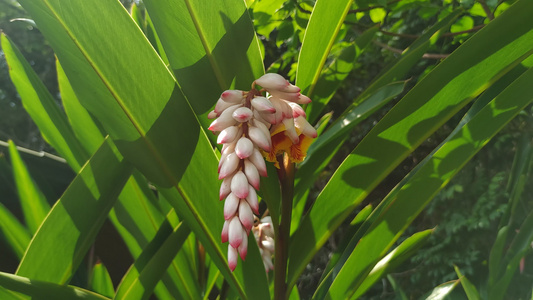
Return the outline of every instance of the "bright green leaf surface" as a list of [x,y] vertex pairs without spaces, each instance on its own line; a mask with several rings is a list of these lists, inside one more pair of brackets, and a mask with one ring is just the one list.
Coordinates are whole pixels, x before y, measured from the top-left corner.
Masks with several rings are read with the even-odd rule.
[[[60,285],[42,281],[14,275],[8,273],[0,272],[0,286],[4,288],[30,296],[34,300],[66,299],[73,300],[79,299],[90,300],[100,300],[111,299],[87,290],[72,286]],[[10,299],[18,299],[20,298],[10,294]]]
[[290,283],[294,284],[297,277],[311,258],[344,219],[387,174],[427,137],[474,97],[480,94],[485,88],[532,52],[533,48],[533,21],[525,11],[533,8],[533,3],[526,1],[519,1],[505,13],[485,27],[459,48],[431,72],[396,105],[381,122],[376,125],[338,169],[326,187],[319,196],[309,214],[304,218],[291,244],[289,270]]
[[352,4],[353,0],[317,0],[306,29],[299,56],[296,79],[296,85],[302,89],[303,93],[312,98],[316,84],[321,73],[332,46],[347,14]]
[[[349,273],[354,275],[350,276],[350,280],[335,281],[330,290],[330,297],[334,298],[340,295],[351,294],[353,289],[359,286],[365,276],[379,259],[396,240],[405,229],[439,190],[446,185],[453,176],[508,122],[528,104],[533,100],[533,90],[527,88],[533,78],[533,69],[529,69],[506,89],[486,106],[457,132],[433,154],[427,157],[415,171],[413,175],[408,175],[408,180],[399,184],[382,202],[383,209],[376,210],[379,214],[357,246],[338,276]],[[362,255],[367,259],[363,261],[356,259]]]
[[481,299],[479,294],[477,290],[473,284],[461,273],[459,268],[456,266],[454,266],[457,275],[461,282],[461,284],[467,296],[468,300],[479,300]]
[[41,131],[44,137],[67,162],[77,172],[85,161],[84,159],[87,155],[77,140],[67,122],[65,117],[44,85],[17,48],[13,46],[9,39],[3,33],[1,39],[2,47],[9,65],[10,75],[20,95],[25,108]]
[[68,282],[94,240],[109,211],[113,206],[118,195],[132,171],[132,167],[126,163],[110,141],[106,140],[95,154],[82,169],[60,199],[54,206],[33,238],[17,271],[17,275],[23,276],[38,280],[43,280],[63,284]]
[[101,262],[97,262],[94,266],[92,270],[90,285],[92,290],[98,293],[107,297],[113,297],[114,291],[113,283],[107,269]]
[[33,181],[15,145],[12,141],[9,141],[9,150],[13,172],[13,174],[24,216],[25,221],[31,233],[35,233],[51,208],[44,195],[39,188]]

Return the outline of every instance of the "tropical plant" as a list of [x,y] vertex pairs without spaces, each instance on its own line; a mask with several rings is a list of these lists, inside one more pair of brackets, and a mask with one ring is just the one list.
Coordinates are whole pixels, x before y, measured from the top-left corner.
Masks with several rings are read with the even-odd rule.
[[[476,28],[476,32],[456,49],[423,77],[394,105],[388,103],[403,92],[409,72],[451,27],[457,33],[471,16],[450,2],[437,10],[426,7],[423,16],[435,18],[435,24],[426,30],[338,116],[323,112],[368,45],[386,31],[376,26],[352,32],[353,18],[368,18],[379,24],[390,15],[402,16],[421,1],[384,1],[318,0],[314,3],[291,1],[219,1],[145,0],[129,12],[117,1],[19,0],[57,55],[57,77],[64,112],[7,35],[0,37],[11,77],[27,110],[47,141],[77,175],[51,209],[44,195],[33,182],[13,142],[9,142],[10,158],[25,221],[23,226],[12,213],[1,206],[1,229],[20,261],[15,274],[0,273],[0,292],[4,298],[84,299],[148,299],[153,293],[160,299],[190,298],[299,299],[297,281],[310,261],[343,223],[350,223],[344,231],[345,241],[335,250],[312,297],[319,299],[360,298],[372,285],[413,254],[432,233],[432,229],[415,233],[397,245],[398,238],[429,202],[486,143],[533,100],[532,78],[533,30],[532,1],[520,0],[511,5],[479,1],[488,24]],[[432,134],[475,99],[474,104],[453,132],[403,179],[375,208],[359,206],[375,187]],[[81,264],[108,218],[135,259],[115,290],[105,265],[91,258],[88,270]],[[392,107],[342,162],[315,198],[309,192],[357,125],[387,104]],[[294,63],[278,60],[269,68],[295,77],[295,87],[278,75],[264,74],[264,45],[260,44],[251,15],[258,33],[265,35],[277,30],[280,41],[291,49],[283,57]],[[277,23],[266,29],[266,23],[274,16],[295,21]],[[277,162],[277,167],[257,156],[260,147],[267,160]],[[264,218],[252,225],[251,211]],[[275,98],[290,100],[305,106],[280,102]],[[85,281],[75,278],[78,273],[88,274]],[[309,147],[307,138],[315,136],[319,135]],[[245,260],[237,264],[237,252]],[[221,131],[217,137],[206,130]],[[303,115],[316,127],[308,126]],[[227,197],[224,205],[217,200]]]

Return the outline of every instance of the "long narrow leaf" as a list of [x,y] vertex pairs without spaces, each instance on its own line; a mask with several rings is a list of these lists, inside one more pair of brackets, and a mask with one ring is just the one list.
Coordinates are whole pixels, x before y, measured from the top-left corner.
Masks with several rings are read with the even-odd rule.
[[8,244],[19,259],[22,259],[25,251],[31,240],[31,236],[27,228],[21,224],[17,218],[2,204],[0,202],[0,229],[6,240]]
[[317,0],[307,26],[299,55],[296,79],[296,84],[302,89],[303,93],[312,98],[315,86],[321,73],[332,46],[351,6],[353,0]]
[[[331,287],[329,296],[334,298],[339,295],[353,295],[353,289],[359,286],[367,274],[412,221],[439,190],[446,185],[449,181],[500,129],[533,100],[533,90],[527,88],[533,78],[533,69],[529,69],[506,89],[479,112],[434,153],[426,158],[409,178],[408,182],[403,182],[383,200],[384,209],[379,210],[379,214],[342,269]],[[365,257],[364,261],[355,259],[361,255]]]
[[[190,230],[181,223],[176,228],[172,229],[170,225],[161,227],[161,237],[156,237],[153,242],[160,245],[149,245],[130,269],[123,279],[115,295],[115,299],[147,299],[152,293],[153,289],[171,263],[174,258],[189,234]],[[198,299],[200,295],[194,294],[194,290],[187,289],[188,293],[186,297],[192,299]],[[171,232],[166,232],[168,226]]]
[[526,1],[518,1],[504,13],[476,34],[439,65],[416,86],[380,121],[342,164],[317,199],[311,211],[302,222],[291,243],[288,279],[292,284],[316,251],[323,245],[331,233],[383,178],[426,138],[462,107],[523,59],[533,52],[533,21],[524,11],[533,8],[533,3]]
[[33,181],[15,145],[12,141],[8,141],[9,145],[9,150],[15,183],[16,184],[19,197],[26,224],[31,232],[31,233],[35,233],[42,222],[48,213],[50,207],[44,195],[39,188]]
[[86,164],[59,200],[54,206],[33,238],[17,271],[17,275],[62,284],[67,283],[84,257],[87,251],[93,242],[109,211],[113,206],[118,195],[132,172],[132,166],[126,163],[110,141],[106,140],[100,148]]
[[[61,299],[70,299],[74,300],[78,299],[89,300],[100,300],[111,299],[101,295],[76,287],[56,284],[28,278],[7,273],[0,272],[0,286],[2,287],[31,297],[31,299],[38,300]],[[10,295],[10,299],[20,299],[13,295]]]

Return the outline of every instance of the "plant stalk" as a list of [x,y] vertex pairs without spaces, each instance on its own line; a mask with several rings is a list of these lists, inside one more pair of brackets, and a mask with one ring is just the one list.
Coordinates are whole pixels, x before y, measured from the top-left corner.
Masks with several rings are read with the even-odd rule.
[[286,299],[288,295],[286,277],[287,272],[288,254],[291,222],[294,188],[294,182],[295,164],[290,162],[288,155],[278,156],[280,168],[278,171],[278,176],[281,188],[281,215],[279,227],[276,233],[275,240],[275,247],[274,284],[274,299]]

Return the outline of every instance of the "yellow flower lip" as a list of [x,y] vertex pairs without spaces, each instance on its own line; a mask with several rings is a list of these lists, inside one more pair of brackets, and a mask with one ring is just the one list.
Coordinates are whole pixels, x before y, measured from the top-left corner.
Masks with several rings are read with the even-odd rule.
[[282,155],[283,153],[287,153],[291,162],[302,162],[305,158],[307,154],[307,151],[314,139],[303,134],[296,127],[296,131],[299,136],[299,143],[293,144],[289,137],[284,133],[286,133],[286,129],[283,123],[282,123],[275,126],[272,130],[271,134],[272,146],[271,151],[267,152],[266,151],[262,151],[263,156],[265,157],[267,161],[272,162],[279,169],[280,167],[277,158],[278,155]]

